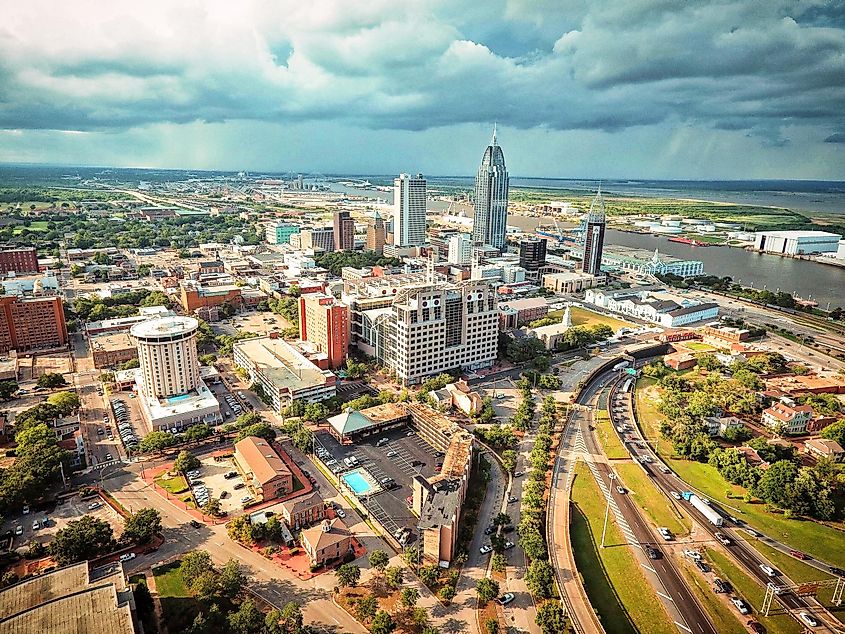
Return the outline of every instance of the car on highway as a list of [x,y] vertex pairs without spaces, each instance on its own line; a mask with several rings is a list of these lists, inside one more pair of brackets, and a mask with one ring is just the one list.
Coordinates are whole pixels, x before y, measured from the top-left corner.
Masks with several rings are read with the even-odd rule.
[[644,549],[648,558],[653,560],[660,559],[661,555],[660,551],[650,545],[644,545]]
[[784,587],[771,582],[766,585],[771,588],[775,595],[780,595],[784,593],[787,589]]
[[795,550],[791,550],[790,549],[789,554],[794,557],[801,560],[805,560],[809,559],[808,555],[800,551]]
[[128,553],[125,553],[121,555],[120,554],[119,560],[122,562],[130,561],[136,557],[136,553],[132,552]]
[[625,488],[619,485],[615,486],[617,493],[621,494],[625,494],[626,492]]
[[841,577],[845,577],[845,571],[841,568],[834,566],[830,566],[829,568],[829,572],[837,576]]
[[677,500],[681,500],[681,498],[680,494],[675,491],[670,491],[670,495],[675,499]]
[[745,615],[749,613],[748,605],[742,600],[736,597],[731,598],[731,602],[742,615]]
[[722,532],[718,531],[714,533],[714,534],[717,540],[724,545],[729,545],[731,544],[731,540],[725,535]]
[[502,605],[507,605],[515,599],[515,594],[508,592],[501,596],[497,601]]
[[765,564],[760,564],[759,567],[767,576],[773,577],[777,574],[775,570],[771,567]]
[[491,545],[487,544],[486,544],[479,548],[479,551],[481,555],[491,553],[493,549]]
[[819,627],[819,622],[813,615],[805,611],[801,611],[803,612],[799,612],[798,617],[803,623],[809,627]]

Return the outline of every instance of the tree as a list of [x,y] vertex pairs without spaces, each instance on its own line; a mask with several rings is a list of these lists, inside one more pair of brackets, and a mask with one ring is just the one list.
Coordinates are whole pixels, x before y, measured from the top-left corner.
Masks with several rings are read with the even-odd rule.
[[150,541],[154,535],[160,532],[162,527],[161,522],[161,516],[158,510],[151,508],[144,508],[125,519],[122,537],[139,544],[144,544]]
[[394,590],[398,588],[402,584],[403,578],[403,572],[401,567],[395,566],[386,567],[385,574],[385,584],[389,589]]
[[47,372],[40,376],[37,381],[37,386],[41,388],[46,388],[50,389],[64,386],[68,384],[62,374],[56,373],[51,373]]
[[503,451],[501,455],[503,466],[506,472],[514,473],[516,467],[517,461],[517,454],[515,450],[509,449]]
[[186,473],[189,471],[197,469],[201,466],[200,460],[190,452],[183,450],[178,455],[174,463],[174,469],[182,473]]
[[419,599],[419,592],[416,588],[408,587],[404,588],[401,594],[401,600],[402,604],[405,608],[409,610],[415,607]]
[[424,584],[430,587],[437,583],[440,575],[440,568],[435,564],[429,564],[419,569],[419,577]]
[[235,442],[237,442],[248,437],[256,437],[261,438],[269,442],[275,440],[276,434],[275,430],[268,424],[263,422],[241,428],[236,437]]
[[206,424],[202,423],[200,424],[192,425],[182,434],[184,441],[199,441],[212,435],[212,429]]
[[551,598],[554,594],[554,580],[552,567],[547,561],[538,559],[532,561],[527,570],[525,578],[527,587],[534,597],[544,599]]
[[229,627],[228,631],[234,634],[255,634],[260,631],[264,623],[264,616],[257,608],[252,600],[246,599],[240,605],[237,611],[229,614],[227,618],[227,622]]
[[370,627],[371,634],[389,634],[394,630],[396,626],[392,618],[389,613],[383,610],[379,610],[374,617]]
[[176,438],[171,433],[160,431],[154,431],[146,435],[141,441],[139,445],[139,451],[143,453],[159,453],[176,443]]
[[12,396],[18,389],[18,383],[14,380],[4,380],[0,382],[0,400],[9,400]]
[[545,601],[545,602],[538,607],[535,622],[540,627],[543,634],[558,634],[566,630],[566,625],[565,612],[559,601],[555,600]]
[[360,578],[361,571],[357,565],[351,563],[347,563],[340,566],[335,572],[338,583],[341,587],[352,587],[356,586]]
[[282,630],[283,634],[301,634],[303,631],[303,617],[301,609],[297,603],[289,602],[282,609],[280,615]]
[[80,407],[81,403],[79,396],[74,392],[66,391],[62,391],[51,395],[47,399],[47,403],[55,407],[60,413],[60,415],[65,416],[74,412]]
[[836,441],[841,446],[845,447],[845,419],[842,419],[831,424],[823,429],[820,435],[826,439]]
[[368,621],[373,618],[378,610],[378,603],[376,598],[373,594],[369,594],[359,599],[355,606],[356,615],[360,621]]
[[248,544],[253,543],[253,526],[249,519],[249,517],[245,515],[241,515],[229,522],[227,526],[227,531],[230,538],[236,541]]
[[305,406],[305,410],[303,416],[304,419],[310,422],[318,422],[326,418],[328,414],[328,408],[321,403],[310,403]]
[[485,621],[485,629],[488,634],[499,634],[499,624],[497,619],[493,618],[490,618]]
[[389,562],[389,558],[386,553],[380,550],[376,550],[371,552],[368,558],[370,565],[380,573],[383,573]]
[[491,567],[493,571],[500,573],[505,573],[507,566],[507,561],[504,555],[500,553],[494,553],[491,559]]
[[217,578],[218,590],[219,595],[231,600],[238,596],[246,582],[246,577],[241,571],[240,566],[238,561],[234,559],[229,559],[220,572]]
[[489,578],[482,578],[477,582],[476,587],[478,598],[482,603],[486,603],[498,596],[499,592],[499,583]]
[[60,565],[66,565],[89,559],[92,559],[108,551],[112,546],[114,541],[112,528],[106,521],[87,515],[79,519],[68,522],[65,528],[58,531],[54,539],[50,544],[50,553]]
[[791,485],[798,475],[798,468],[795,463],[787,460],[780,460],[765,470],[754,490],[755,495],[771,503],[784,508],[788,507]]
[[186,587],[191,591],[195,581],[205,574],[212,571],[211,555],[206,551],[200,550],[187,553],[182,557],[180,565],[180,571]]
[[214,497],[210,497],[206,504],[202,506],[201,511],[206,515],[214,517],[220,517],[222,514],[222,508],[221,503],[219,498]]

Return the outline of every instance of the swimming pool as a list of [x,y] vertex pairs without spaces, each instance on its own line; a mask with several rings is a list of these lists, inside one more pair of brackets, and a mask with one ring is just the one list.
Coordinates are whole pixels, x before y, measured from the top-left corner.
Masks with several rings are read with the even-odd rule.
[[357,469],[346,473],[341,476],[344,481],[357,496],[366,495],[373,492],[377,486],[372,483],[372,478],[360,469]]

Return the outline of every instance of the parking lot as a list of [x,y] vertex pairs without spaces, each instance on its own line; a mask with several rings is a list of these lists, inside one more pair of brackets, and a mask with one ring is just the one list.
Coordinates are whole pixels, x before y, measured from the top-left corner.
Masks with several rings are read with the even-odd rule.
[[[83,516],[88,515],[107,521],[112,527],[116,538],[121,534],[123,527],[123,521],[119,514],[102,501],[99,496],[83,499],[78,494],[58,504],[38,510],[34,508],[27,514],[20,513],[3,523],[2,533],[11,530],[14,536],[13,549],[25,548],[33,538],[45,545],[53,539],[57,531],[65,527],[69,521],[78,520]],[[21,530],[20,536],[15,534],[19,526]],[[37,520],[38,528],[33,527]]]
[[217,399],[220,405],[220,410],[224,423],[232,422],[237,417],[249,410],[249,403],[244,399],[239,399],[237,396],[230,393],[226,386],[222,381],[207,384],[208,386]]
[[[139,401],[132,392],[121,392],[110,396],[111,411],[109,413],[109,427],[116,439],[121,439],[124,447],[134,449],[132,439],[137,443],[141,441],[149,431],[148,426],[141,415]],[[120,407],[121,403],[125,409],[125,415]]]
[[215,497],[220,499],[222,510],[230,514],[238,514],[244,509],[240,499],[249,494],[240,475],[226,479],[225,474],[236,470],[232,460],[227,458],[218,461],[210,457],[202,460],[199,475],[192,484],[192,488],[200,484],[204,485],[210,497]]
[[[442,459],[435,449],[406,427],[386,432],[348,446],[341,445],[331,434],[323,433],[317,435],[316,441],[317,447],[323,447],[330,455],[324,460],[331,469],[340,475],[349,470],[343,459],[353,456],[359,460],[355,468],[363,467],[378,483],[384,483],[382,490],[368,496],[363,496],[362,502],[373,516],[391,533],[406,527],[411,530],[410,544],[417,537],[417,519],[410,510],[407,498],[412,495],[413,489],[411,482],[414,475],[429,477],[437,473],[437,465]],[[393,488],[388,488],[389,482],[388,478],[393,480]]]

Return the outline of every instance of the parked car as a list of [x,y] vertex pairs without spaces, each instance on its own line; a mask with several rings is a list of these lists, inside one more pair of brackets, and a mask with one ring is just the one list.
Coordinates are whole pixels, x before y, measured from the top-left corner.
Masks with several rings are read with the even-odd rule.
[[694,562],[696,566],[702,573],[706,573],[710,572],[711,568],[706,563],[701,560],[695,560],[695,562]]
[[666,541],[672,541],[674,536],[668,528],[664,527],[658,527],[658,531],[663,539]]
[[731,598],[731,602],[742,615],[745,615],[749,613],[748,607],[743,600],[735,597]]
[[758,622],[750,619],[747,623],[748,627],[756,634],[766,634],[766,629],[762,624]]
[[513,542],[509,541],[507,541],[504,546],[504,549],[507,550],[511,549],[515,547],[515,545]]
[[513,503],[518,501],[518,498],[512,495],[511,494],[508,498],[508,503]]
[[479,551],[481,555],[491,553],[493,549],[491,545],[487,544],[486,544],[479,548]]
[[94,510],[102,506],[102,502],[95,501],[88,505],[88,510]]
[[502,605],[507,605],[515,599],[515,594],[508,592],[501,596],[497,601]]
[[32,524],[32,529],[35,530],[39,530],[40,526],[40,524],[38,520],[34,520]]
[[135,558],[136,557],[136,553],[132,552],[128,553],[125,553],[121,555],[120,554],[119,560],[122,562],[126,562],[131,560]]
[[192,518],[189,523],[191,527],[195,528],[199,528],[203,525],[198,521]]
[[19,524],[15,526],[14,531],[14,535],[18,536],[22,535],[23,531],[23,526]]
[[485,528],[484,533],[484,534],[488,536],[496,532],[496,527],[492,525],[490,525]]
[[700,561],[702,557],[701,558],[701,554],[696,551],[692,550],[685,550],[684,555],[695,561]]
[[524,472],[522,471],[517,471],[514,473],[514,477],[522,477],[524,474]]
[[729,589],[726,583],[722,580],[718,578],[714,578],[714,591],[717,593],[728,593]]

